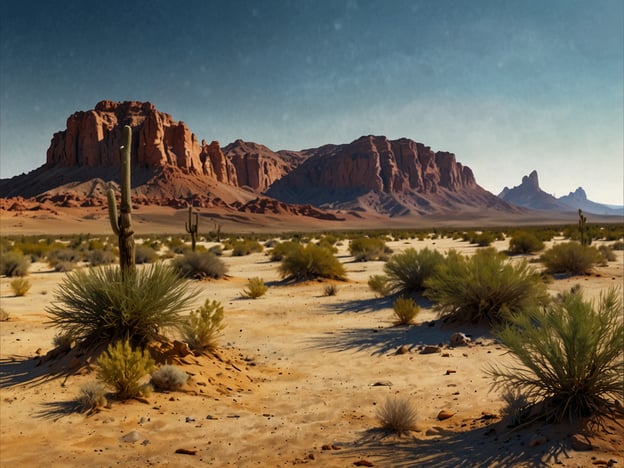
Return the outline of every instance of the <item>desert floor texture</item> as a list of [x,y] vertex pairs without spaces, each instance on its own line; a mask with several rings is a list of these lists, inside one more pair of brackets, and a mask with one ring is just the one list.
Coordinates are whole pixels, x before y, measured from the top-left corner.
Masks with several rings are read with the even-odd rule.
[[[197,307],[210,297],[224,304],[226,324],[217,357],[186,357],[181,365],[193,377],[182,391],[166,393],[154,392],[144,401],[115,402],[108,408],[89,416],[75,411],[74,401],[82,384],[96,378],[88,367],[72,373],[69,359],[41,363],[41,357],[51,349],[55,330],[49,326],[45,310],[64,274],[52,272],[46,264],[33,264],[28,277],[33,286],[25,297],[13,297],[7,278],[0,278],[0,302],[12,319],[0,324],[0,466],[81,466],[98,467],[121,466],[288,466],[302,464],[323,467],[373,466],[385,467],[522,466],[624,466],[622,428],[611,423],[591,434],[579,427],[544,425],[511,432],[500,414],[504,404],[499,392],[490,391],[491,380],[484,372],[489,364],[507,365],[514,360],[484,327],[445,325],[424,299],[414,326],[393,326],[392,299],[377,299],[367,286],[368,276],[382,272],[383,262],[354,262],[344,242],[337,255],[347,268],[348,280],[339,283],[336,297],[322,294],[328,280],[283,284],[276,267],[263,252],[241,257],[222,256],[229,270],[227,279],[194,282]],[[377,406],[396,395],[410,397],[418,411],[418,429],[401,437],[382,431],[376,416]],[[553,294],[579,283],[588,297],[596,297],[609,286],[623,285],[623,251],[616,251],[617,259],[588,276],[558,279],[548,287]],[[448,239],[388,242],[395,253],[409,247],[472,252],[477,247]],[[265,296],[254,300],[240,297],[248,278],[261,276],[271,287]],[[458,330],[473,338],[469,346],[450,347],[449,337]],[[421,354],[422,346],[442,344],[441,352]],[[441,410],[453,414],[446,420],[437,419]],[[506,250],[508,242],[495,242],[496,249]],[[592,444],[592,450],[580,450],[583,441]],[[180,448],[195,454],[175,453]]]

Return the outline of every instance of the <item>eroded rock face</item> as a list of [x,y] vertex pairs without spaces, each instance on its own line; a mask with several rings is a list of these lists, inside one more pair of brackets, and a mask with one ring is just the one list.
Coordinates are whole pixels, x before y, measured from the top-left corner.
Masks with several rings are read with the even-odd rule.
[[200,157],[201,149],[196,137],[183,122],[177,122],[169,115],[159,111],[149,102],[124,101],[126,102],[100,101],[93,110],[76,112],[68,118],[66,130],[55,133],[47,152],[46,167],[87,167],[91,168],[116,166],[120,164],[119,148],[122,142],[122,131],[124,124],[133,127],[133,154],[136,158],[135,164],[148,168],[172,165],[189,174],[202,174],[205,170]]

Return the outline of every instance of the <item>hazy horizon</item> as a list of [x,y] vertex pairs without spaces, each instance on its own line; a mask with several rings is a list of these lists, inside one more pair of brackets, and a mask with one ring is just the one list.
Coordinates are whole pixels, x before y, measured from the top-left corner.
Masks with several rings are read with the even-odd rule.
[[624,5],[620,0],[580,1],[396,1],[351,0],[339,1],[189,1],[177,4],[160,0],[95,3],[68,1],[62,7],[50,1],[3,1],[0,29],[0,177],[7,178],[42,166],[53,133],[65,129],[66,120],[73,112],[92,109],[102,99],[151,101],[158,109],[185,123],[199,139],[216,140],[223,146],[239,138],[263,144],[274,150],[299,150],[329,143],[344,144],[368,134],[417,140],[437,151],[453,151],[459,162],[472,169],[479,185],[494,193],[520,184],[523,176],[537,170],[541,189],[560,197],[582,187],[593,202],[624,205]]

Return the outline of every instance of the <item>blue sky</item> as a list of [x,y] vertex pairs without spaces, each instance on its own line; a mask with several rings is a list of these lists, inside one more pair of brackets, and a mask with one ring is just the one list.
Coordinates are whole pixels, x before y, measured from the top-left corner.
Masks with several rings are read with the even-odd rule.
[[383,0],[131,1],[62,1],[4,0],[0,6],[0,176],[6,178],[43,165],[52,134],[65,128],[67,117],[75,111],[92,109],[100,99],[148,101],[187,125],[201,139],[226,144],[238,138],[264,144],[275,150],[312,148],[327,143],[346,143],[367,134],[412,138],[439,150],[454,152],[461,163],[472,168],[479,184],[496,194],[505,186],[519,185],[522,176],[538,170],[541,188],[560,197],[582,185],[591,200],[624,205],[624,3],[620,0],[487,0]]

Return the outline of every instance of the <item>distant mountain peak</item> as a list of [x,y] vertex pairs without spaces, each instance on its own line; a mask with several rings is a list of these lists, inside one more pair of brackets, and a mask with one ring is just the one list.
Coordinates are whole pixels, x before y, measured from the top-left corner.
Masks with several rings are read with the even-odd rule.
[[528,176],[524,176],[522,179],[522,185],[525,185],[536,189],[540,189],[539,184],[538,174],[536,170],[533,170]]

